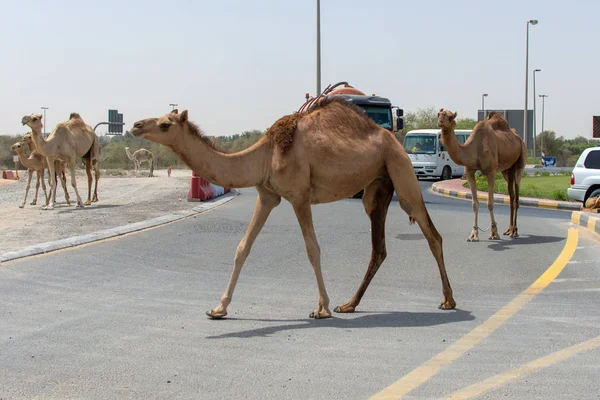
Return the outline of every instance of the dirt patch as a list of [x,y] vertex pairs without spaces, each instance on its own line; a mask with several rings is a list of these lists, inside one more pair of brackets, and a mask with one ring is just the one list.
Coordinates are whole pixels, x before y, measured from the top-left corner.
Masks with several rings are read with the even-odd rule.
[[[75,208],[76,195],[68,183],[67,187],[71,200],[71,206],[66,204],[60,183],[54,210],[41,210],[45,203],[43,191],[40,186],[37,206],[30,205],[35,193],[35,175],[32,181],[28,196],[27,203],[23,209],[19,208],[24,195],[27,181],[25,172],[18,182],[8,185],[0,185],[0,238],[0,254],[36,244],[85,234],[145,220],[194,207],[197,203],[187,202],[187,194],[190,186],[191,170],[173,170],[170,178],[165,170],[155,170],[153,178],[147,177],[147,171],[136,176],[130,171],[102,171],[98,187],[99,201],[83,208]],[[84,171],[77,171],[78,190],[84,201],[87,197],[87,180]]]

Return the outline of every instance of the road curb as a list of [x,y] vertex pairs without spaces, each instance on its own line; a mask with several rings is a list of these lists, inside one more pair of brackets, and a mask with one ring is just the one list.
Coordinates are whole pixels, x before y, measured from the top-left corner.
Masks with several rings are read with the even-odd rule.
[[595,233],[600,235],[600,217],[596,217],[588,213],[575,211],[571,215],[571,222],[578,225],[582,226]]
[[[569,211],[580,211],[583,209],[583,205],[578,203],[571,203],[542,199],[531,199],[528,198],[519,200],[519,205],[537,208],[540,208]],[[438,183],[434,183],[431,188],[433,192],[450,197],[455,197],[465,199],[472,199],[471,193],[466,191],[459,191],[446,189],[438,187]],[[494,203],[499,204],[510,205],[510,199],[507,197],[494,196]],[[481,201],[487,201],[488,197],[487,194],[478,194],[477,198]]]
[[123,235],[129,233],[138,231],[162,225],[205,212],[228,202],[240,194],[237,190],[232,189],[229,193],[206,201],[190,209],[181,211],[147,220],[116,227],[91,233],[39,244],[32,245],[16,251],[12,251],[0,255],[0,263],[14,260],[35,255],[43,254],[58,250],[76,246]]

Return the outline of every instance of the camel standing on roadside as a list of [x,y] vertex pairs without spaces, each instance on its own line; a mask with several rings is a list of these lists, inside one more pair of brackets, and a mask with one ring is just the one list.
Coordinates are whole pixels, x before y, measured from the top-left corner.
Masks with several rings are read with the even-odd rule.
[[[42,135],[42,116],[38,114],[25,115],[22,119],[22,125],[28,125],[32,130],[32,137],[38,151],[48,159],[51,183],[51,190],[56,189],[55,161],[59,160],[66,163],[71,175],[71,184],[76,193],[77,201],[77,207],[83,207],[84,205],[80,196],[77,187],[75,172],[77,158],[81,156],[85,165],[88,178],[88,198],[85,205],[89,205],[93,201],[97,201],[97,187],[99,176],[99,148],[98,139],[91,127],[85,123],[77,113],[71,113],[68,121],[59,123],[46,140]],[[95,171],[95,182],[94,197],[90,199],[92,179],[91,172],[91,165]],[[54,209],[56,192],[53,191],[50,204],[43,209]]]
[[[68,205],[70,205],[70,197],[66,185],[65,164],[59,161],[55,161],[55,173],[61,181],[61,185],[64,191],[66,203]],[[37,150],[31,134],[27,133],[29,134],[25,134],[23,138],[25,143],[28,145],[30,151],[30,155],[37,154],[37,156],[42,157],[45,165],[45,169],[48,169],[47,164],[47,159],[40,154]],[[45,204],[48,205],[49,195]],[[52,190],[49,194],[52,195]],[[49,185],[50,183],[50,177],[49,179]],[[42,176],[43,178],[43,171]]]
[[256,144],[238,153],[224,154],[215,149],[210,140],[202,135],[198,127],[189,121],[187,109],[180,114],[175,110],[158,118],[149,118],[136,122],[130,132],[134,135],[168,146],[194,171],[211,182],[224,187],[244,188],[255,186],[258,192],[255,209],[247,230],[237,249],[232,274],[219,306],[207,312],[210,318],[220,318],[225,316],[243,265],[256,238],[271,212],[283,198],[291,203],[301,228],[309,260],[315,273],[319,293],[317,309],[310,314],[311,318],[330,318],[329,301],[321,270],[320,251],[313,225],[311,205],[338,201],[347,198],[364,188],[363,205],[371,221],[372,251],[368,269],[358,290],[348,303],[335,308],[335,312],[353,312],[386,256],[385,241],[385,223],[388,207],[395,189],[401,207],[413,222],[417,222],[427,240],[440,272],[444,298],[439,308],[452,309],[456,305],[445,269],[442,247],[442,240],[428,214],[410,159],[394,135],[371,120],[361,109],[338,98],[332,96],[317,104],[306,114],[296,114],[285,116],[274,123]]
[[141,163],[146,162],[149,167],[149,177],[153,177],[153,167],[154,169],[153,153],[145,148],[141,148],[137,150],[132,154],[129,147],[125,147],[126,154],[131,161],[133,161],[135,169],[135,175],[141,170]]
[[474,223],[472,231],[466,241],[478,241],[478,214],[479,204],[475,176],[477,169],[488,178],[488,206],[491,222],[490,240],[499,240],[497,225],[493,214],[495,177],[497,172],[501,172],[507,183],[510,200],[510,219],[509,228],[503,233],[513,238],[518,237],[517,218],[520,184],[527,158],[527,150],[523,141],[514,129],[510,128],[507,121],[499,114],[495,112],[490,112],[485,120],[477,123],[466,142],[462,146],[458,141],[454,133],[457,113],[442,109],[438,114],[438,126],[442,130],[441,139],[443,144],[447,149],[452,160],[457,164],[465,167],[465,174],[471,190],[474,216]]
[[36,205],[37,201],[40,184],[40,180],[44,192],[45,202],[47,206],[49,199],[46,189],[44,177],[44,171],[47,167],[46,158],[37,153],[31,153],[29,157],[26,157],[24,150],[23,143],[18,142],[12,145],[11,150],[17,154],[21,163],[28,171],[28,179],[24,197],[22,202],[19,206],[19,208],[24,208],[27,198],[31,180],[34,172],[35,172],[37,176],[35,193],[34,198],[30,205]]

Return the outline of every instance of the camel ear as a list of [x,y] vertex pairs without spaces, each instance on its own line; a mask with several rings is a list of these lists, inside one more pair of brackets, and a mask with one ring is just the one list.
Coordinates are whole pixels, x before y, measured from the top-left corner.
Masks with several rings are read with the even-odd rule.
[[444,110],[442,107],[439,111],[439,112],[443,112]]
[[455,113],[451,114],[449,118],[451,121],[455,119],[457,115],[457,112],[453,112]]
[[180,114],[180,123],[186,122],[188,119],[188,112],[189,111],[185,110]]

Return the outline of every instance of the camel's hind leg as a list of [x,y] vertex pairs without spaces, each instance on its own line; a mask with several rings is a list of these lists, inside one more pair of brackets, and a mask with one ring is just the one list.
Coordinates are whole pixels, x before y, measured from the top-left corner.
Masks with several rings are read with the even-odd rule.
[[49,194],[48,194],[46,186],[44,177],[44,173],[45,169],[38,171],[38,175],[40,182],[41,180],[41,185],[44,193],[45,205],[47,205],[49,200]]
[[66,177],[65,173],[64,168],[62,164],[58,166],[62,169],[61,170],[58,174],[58,178],[60,179],[62,188],[64,192],[66,204],[70,206],[70,198],[66,185]]
[[222,297],[219,305],[205,314],[214,319],[218,319],[227,315],[227,307],[231,302],[234,290],[244,263],[251,250],[253,243],[263,227],[270,213],[281,201],[281,197],[272,193],[268,192],[263,189],[257,188],[259,194],[256,201],[256,205],[252,217],[245,234],[238,246],[236,251],[233,270],[227,287]]
[[77,201],[76,207],[83,207],[84,205],[82,199],[80,195],[77,187],[76,176],[76,161],[77,160],[73,159],[69,161],[68,165],[70,173],[71,179],[71,184],[74,190],[76,195]]
[[438,308],[443,309],[453,309],[456,305],[445,267],[442,244],[442,238],[435,227],[427,211],[418,182],[411,164],[407,156],[392,159],[390,162],[386,162],[386,167],[391,178],[402,209],[415,221],[417,222],[428,242],[431,251],[437,263],[441,278],[444,299]]
[[346,313],[354,312],[370,283],[373,278],[386,257],[385,230],[385,224],[387,213],[393,194],[394,188],[391,181],[387,178],[382,178],[374,181],[365,189],[362,201],[366,212],[370,219],[371,223],[371,231],[372,251],[370,260],[367,271],[357,291],[351,299],[345,304],[339,306],[334,309],[335,312]]
[[515,238],[519,237],[517,223],[517,215],[519,207],[520,191],[520,185],[524,169],[515,169],[514,186],[514,190],[515,192],[513,204],[514,203],[513,230],[510,236],[511,238]]
[[507,187],[509,196],[510,204],[510,213],[509,226],[507,230],[502,235],[512,235],[514,228],[514,175],[512,169],[502,171],[502,175],[507,183]]
[[100,175],[99,165],[98,162],[94,163],[92,161],[94,169],[94,192],[92,198],[92,202],[98,202],[98,196],[97,191],[98,187],[98,183]]
[[495,177],[495,171],[488,174],[487,178],[488,182],[488,198],[487,202],[488,208],[490,214],[491,228],[490,233],[489,240],[499,240],[500,238],[498,234],[497,225],[494,215],[494,199]]
[[479,241],[478,232],[478,219],[479,201],[477,195],[477,191],[475,175],[476,170],[465,167],[465,175],[470,187],[472,196],[472,208],[474,215],[474,224],[470,235],[466,240],[470,242],[475,242]]
[[[39,192],[40,182],[40,180],[43,184],[44,180],[42,175],[42,177],[40,177],[41,174],[39,170],[37,171],[36,172],[36,185],[35,194],[33,199],[30,205],[37,205],[37,200]],[[42,172],[43,174],[43,169]]]

